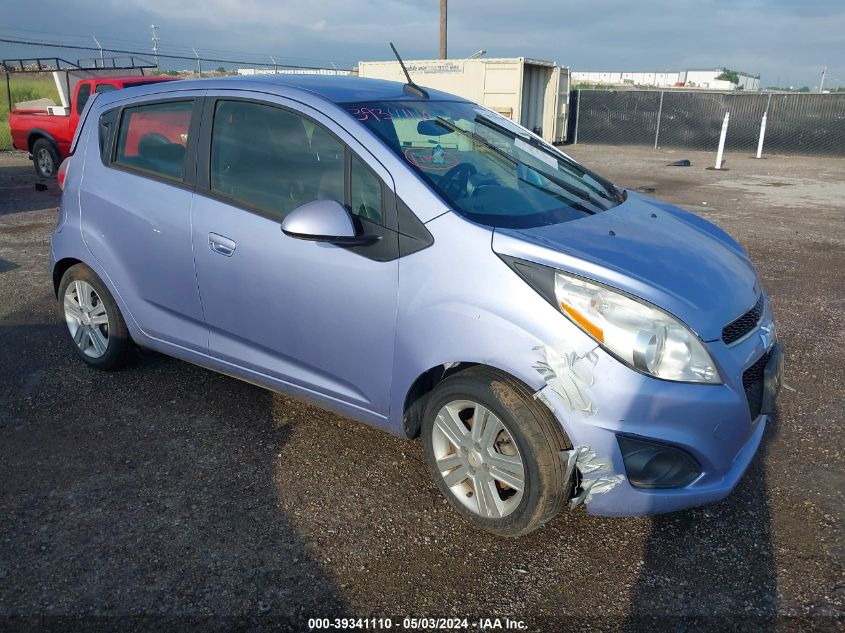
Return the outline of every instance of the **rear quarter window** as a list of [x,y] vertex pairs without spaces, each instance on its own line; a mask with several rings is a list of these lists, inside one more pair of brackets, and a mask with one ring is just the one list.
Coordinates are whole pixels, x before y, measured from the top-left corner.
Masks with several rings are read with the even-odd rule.
[[118,112],[116,108],[105,112],[99,117],[98,134],[99,150],[103,164],[108,165],[111,154],[111,150],[113,143],[114,134]]
[[186,149],[193,105],[193,100],[185,100],[144,104],[123,109],[118,132],[114,163],[126,167],[170,179],[181,180],[184,173]]

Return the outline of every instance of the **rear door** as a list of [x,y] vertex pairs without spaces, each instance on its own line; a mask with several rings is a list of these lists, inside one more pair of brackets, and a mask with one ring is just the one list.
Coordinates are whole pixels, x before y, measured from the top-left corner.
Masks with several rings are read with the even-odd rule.
[[201,93],[175,93],[169,98],[117,107],[103,113],[99,120],[91,122],[92,134],[99,136],[99,144],[92,137],[87,144],[84,175],[80,193],[84,241],[116,288],[139,327],[149,336],[162,341],[205,352],[207,348],[207,329],[204,324],[193,263],[190,217],[195,170],[196,143],[202,106]]
[[[381,166],[366,166],[366,149],[324,115],[295,102],[262,102],[247,98],[221,97],[214,100],[210,95],[206,101],[201,152],[208,162],[200,161],[193,215],[195,259],[205,318],[210,328],[209,351],[220,359],[323,398],[386,417],[392,372],[398,276],[398,238],[391,178]],[[294,208],[320,198],[333,198],[351,208],[363,230],[383,235],[377,244],[351,248],[292,238],[281,232],[280,221]]]

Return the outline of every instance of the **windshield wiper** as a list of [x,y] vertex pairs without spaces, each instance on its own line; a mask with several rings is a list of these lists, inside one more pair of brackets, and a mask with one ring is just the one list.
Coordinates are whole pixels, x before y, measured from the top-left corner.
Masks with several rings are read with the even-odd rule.
[[[605,191],[603,192],[587,183],[584,184],[602,198],[619,203],[625,202],[627,195],[601,176],[588,171],[559,152],[551,150],[545,143],[528,134],[521,134],[482,115],[476,115],[475,122],[487,127],[512,138],[518,138],[526,142],[533,147],[553,158],[564,163],[569,170],[574,172],[580,177],[588,175],[601,184]],[[552,181],[558,182],[555,178],[549,177]]]
[[519,161],[509,154],[491,143],[485,138],[474,132],[464,129],[441,117],[437,117],[436,121],[451,131],[461,134],[473,140],[496,153],[510,163],[514,165],[518,165]]
[[475,122],[479,123],[487,127],[511,137],[518,137],[530,143],[532,139],[530,135],[519,133],[482,115],[476,115]]
[[[519,160],[515,158],[503,150],[495,146],[482,136],[476,133],[464,129],[441,117],[437,117],[436,121],[448,129],[463,135],[473,140],[494,152],[515,166],[522,164]],[[598,203],[589,192],[558,179],[544,172],[542,172],[545,177],[556,184],[569,193],[584,201],[589,202],[602,210],[606,210],[603,206]],[[548,191],[540,186],[529,182],[522,178],[518,178],[522,181],[536,188]],[[526,167],[533,168],[526,165]]]

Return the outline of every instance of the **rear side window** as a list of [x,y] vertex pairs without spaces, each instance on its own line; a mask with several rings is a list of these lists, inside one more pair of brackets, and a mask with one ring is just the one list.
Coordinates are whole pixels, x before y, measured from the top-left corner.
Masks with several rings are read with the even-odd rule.
[[221,100],[216,104],[211,143],[210,186],[212,191],[259,210],[278,220],[302,204],[321,198],[334,199],[344,204],[344,146],[326,130],[314,122],[287,110],[258,103]]
[[154,103],[130,107],[123,110],[117,137],[117,145],[113,163],[170,179],[181,180],[184,173],[186,149],[193,105],[193,100]]
[[112,141],[114,134],[115,124],[117,119],[118,109],[112,109],[104,113],[100,116],[98,130],[99,147],[102,163],[108,166],[110,157],[110,150],[112,146]]
[[117,90],[117,87],[111,84],[99,84],[95,89],[95,93],[105,93]]
[[81,114],[90,96],[91,92],[91,83],[85,83],[80,85],[77,94],[77,102],[76,107],[77,113]]

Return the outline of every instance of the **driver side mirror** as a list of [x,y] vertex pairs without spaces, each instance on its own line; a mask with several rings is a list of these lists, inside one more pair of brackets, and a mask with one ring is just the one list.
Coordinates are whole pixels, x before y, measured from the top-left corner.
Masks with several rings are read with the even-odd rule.
[[357,231],[352,217],[345,207],[335,200],[327,199],[320,199],[305,204],[295,209],[282,220],[281,229],[289,237],[311,241],[326,242],[343,246],[353,246],[367,244],[380,240],[382,236],[361,234]]

